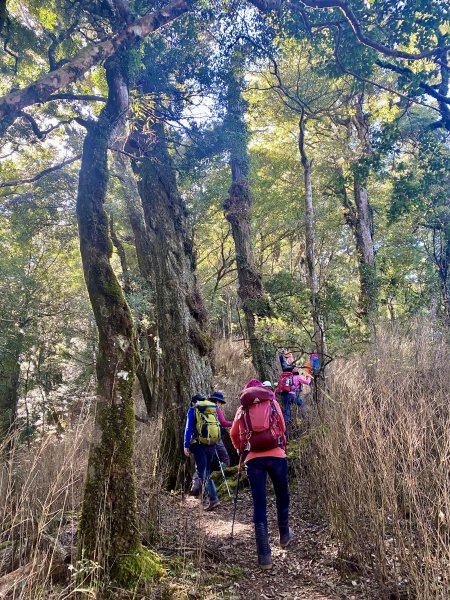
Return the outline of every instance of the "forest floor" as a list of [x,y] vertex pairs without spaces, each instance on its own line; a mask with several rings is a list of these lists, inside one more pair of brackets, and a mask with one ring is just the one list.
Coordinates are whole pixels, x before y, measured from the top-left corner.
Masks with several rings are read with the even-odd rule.
[[[295,533],[294,540],[285,551],[281,549],[278,542],[275,502],[272,494],[268,498],[268,515],[273,566],[269,571],[260,570],[256,563],[256,553],[253,530],[251,497],[248,488],[239,493],[236,521],[233,540],[231,534],[233,500],[223,501],[217,509],[211,512],[204,511],[199,500],[190,496],[170,497],[161,506],[162,545],[159,550],[171,558],[172,581],[161,598],[193,599],[210,600],[221,598],[228,600],[288,599],[293,600],[357,600],[372,597],[370,580],[355,576],[343,577],[338,570],[337,548],[325,523],[319,516],[316,508],[300,483],[291,486],[291,500],[290,521]],[[173,569],[174,559],[177,567]]]

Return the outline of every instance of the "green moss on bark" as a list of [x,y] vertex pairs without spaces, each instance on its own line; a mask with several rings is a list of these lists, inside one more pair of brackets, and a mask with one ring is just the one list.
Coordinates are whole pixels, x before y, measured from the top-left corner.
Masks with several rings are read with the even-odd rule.
[[119,556],[114,564],[115,581],[127,590],[132,590],[141,583],[161,578],[166,575],[166,571],[158,554],[140,545],[134,551],[126,555]]

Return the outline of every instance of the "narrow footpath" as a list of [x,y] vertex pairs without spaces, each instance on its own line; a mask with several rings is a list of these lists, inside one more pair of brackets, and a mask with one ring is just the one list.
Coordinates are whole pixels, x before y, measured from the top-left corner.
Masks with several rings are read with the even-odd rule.
[[257,568],[252,519],[252,505],[249,490],[240,491],[233,540],[231,534],[233,501],[225,501],[213,512],[203,511],[199,500],[189,496],[173,497],[161,507],[161,523],[164,534],[162,539],[171,542],[160,549],[169,556],[178,556],[179,566],[176,576],[180,600],[184,598],[239,600],[281,599],[302,600],[357,600],[371,597],[367,588],[371,583],[355,576],[344,579],[337,570],[337,549],[325,524],[318,519],[316,510],[300,487],[291,489],[291,521],[295,534],[295,539],[285,551],[279,547],[274,496],[268,496],[268,508],[270,539],[274,566],[269,572]]

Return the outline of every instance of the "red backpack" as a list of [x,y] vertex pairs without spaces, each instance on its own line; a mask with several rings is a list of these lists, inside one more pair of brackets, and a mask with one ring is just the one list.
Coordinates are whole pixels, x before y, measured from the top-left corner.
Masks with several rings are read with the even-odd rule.
[[282,372],[276,388],[276,393],[286,392],[290,392],[292,390],[293,384],[293,376],[292,372]]
[[277,447],[285,448],[286,444],[286,439],[282,429],[279,415],[274,400],[274,393],[269,389],[261,385],[244,388],[240,396],[241,407],[238,415],[239,435],[239,452],[249,451],[260,452],[273,449]]

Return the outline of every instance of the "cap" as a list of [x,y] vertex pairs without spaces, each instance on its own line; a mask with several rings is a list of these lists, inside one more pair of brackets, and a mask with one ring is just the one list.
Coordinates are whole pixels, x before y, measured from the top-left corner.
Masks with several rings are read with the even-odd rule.
[[220,391],[214,391],[209,397],[208,399],[215,401],[219,401],[219,402],[224,404],[226,402],[224,398],[224,394]]
[[262,382],[262,385],[265,387],[272,387],[272,383],[270,381],[266,380],[267,381]]

